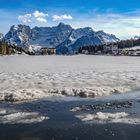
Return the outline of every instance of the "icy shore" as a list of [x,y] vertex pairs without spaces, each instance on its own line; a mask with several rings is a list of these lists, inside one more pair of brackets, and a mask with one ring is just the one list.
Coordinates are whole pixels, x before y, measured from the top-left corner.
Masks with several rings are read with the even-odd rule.
[[107,96],[112,94],[125,93],[131,91],[140,89],[140,72],[139,57],[127,57],[97,56],[93,56],[80,55],[76,56],[37,56],[33,57],[27,56],[8,56],[0,57],[0,101],[20,101],[38,99],[50,96],[71,96],[90,97],[92,98],[100,96]]

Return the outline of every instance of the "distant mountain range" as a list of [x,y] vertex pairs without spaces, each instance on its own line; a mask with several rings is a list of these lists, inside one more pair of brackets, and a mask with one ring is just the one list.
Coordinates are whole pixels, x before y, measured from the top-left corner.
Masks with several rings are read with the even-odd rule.
[[35,27],[31,29],[29,26],[23,25],[16,25],[18,26],[13,25],[10,29],[9,32],[2,38],[11,44],[14,44],[20,47],[28,49],[30,51],[37,51],[41,49],[42,48],[56,48],[56,50],[58,54],[65,53],[69,53],[71,54],[77,52],[79,48],[84,46],[91,45],[98,45],[102,44],[116,42],[120,40],[114,35],[105,33],[106,32],[101,31],[95,32],[92,28],[88,27],[75,29],[70,26],[63,23],[61,23],[57,26],[53,27]]

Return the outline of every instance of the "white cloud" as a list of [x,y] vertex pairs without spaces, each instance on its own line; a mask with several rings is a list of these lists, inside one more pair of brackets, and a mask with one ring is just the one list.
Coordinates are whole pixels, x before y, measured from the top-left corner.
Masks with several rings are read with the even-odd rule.
[[63,14],[65,15],[59,15],[61,16],[57,15],[53,15],[53,17],[52,15],[53,21],[57,21],[68,20],[73,19],[71,15]]
[[40,18],[35,19],[40,22],[45,22],[46,24],[47,20],[44,18],[38,17]]
[[42,12],[36,11],[33,13],[33,16],[36,18],[44,18],[48,16],[47,12],[46,14]]
[[140,30],[140,15],[136,15],[120,14],[105,14],[101,15],[98,15],[97,18],[96,18],[94,23],[96,27],[101,29],[101,28],[107,31],[108,32],[115,34],[122,38],[132,37],[136,35],[137,34],[139,34]]
[[18,20],[24,23],[28,23],[32,21],[31,20],[32,15],[30,14],[26,14],[22,16],[20,16],[19,15]]
[[43,22],[46,23],[47,21],[47,19],[45,19],[49,16],[47,15],[49,14],[37,11],[34,12],[29,14],[21,15],[23,16],[18,16],[18,20],[24,23],[37,22],[35,21],[39,22]]
[[83,14],[81,18],[81,16],[77,15],[76,21],[71,21],[71,25],[75,27],[76,28],[88,26],[92,27],[95,30],[103,30],[108,33],[114,34],[118,37],[122,39],[127,39],[135,36],[136,35],[140,35],[140,11],[134,11],[127,13],[116,13],[111,11],[102,13],[100,11],[96,11],[93,13]]

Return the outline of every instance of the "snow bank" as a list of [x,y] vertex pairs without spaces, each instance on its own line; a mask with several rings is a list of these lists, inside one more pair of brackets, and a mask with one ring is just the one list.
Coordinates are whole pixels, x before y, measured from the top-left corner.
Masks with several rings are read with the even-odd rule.
[[125,112],[109,113],[98,112],[95,114],[85,114],[77,115],[76,117],[82,121],[86,122],[101,123],[117,123],[132,124],[140,124],[140,118],[131,118],[130,114],[129,114]]
[[6,114],[8,112],[6,110],[2,109],[0,109],[0,115]]
[[36,89],[22,89],[24,90],[9,91],[5,91],[0,93],[0,100],[3,101],[15,102],[18,101],[30,100],[42,98],[47,97],[50,95],[45,92],[47,91]]
[[32,113],[18,112],[19,113],[15,113],[7,115],[0,117],[0,122],[4,123],[15,124],[22,123],[26,124],[27,123],[34,123],[41,122],[46,119],[47,119],[47,117],[41,116],[40,116],[36,113]]
[[20,123],[25,124],[34,123],[38,123],[43,121],[47,119],[50,119],[46,116],[42,116],[35,112],[26,112],[14,111],[10,111],[3,109],[1,109],[0,112],[0,123],[7,124],[18,124]]
[[92,98],[102,96],[106,96],[110,95],[114,93],[124,93],[130,91],[130,89],[129,88],[119,87],[114,88],[108,87],[95,87],[91,88],[74,88],[56,89],[49,90],[45,89],[23,89],[12,91],[7,90],[3,91],[0,92],[0,101],[16,102],[17,101],[35,100],[36,99],[46,98],[52,96],[78,96],[84,98],[90,97]]
[[99,120],[106,121],[110,121],[114,119],[118,119],[123,118],[128,116],[128,114],[124,112],[116,113],[112,114],[114,113],[105,113],[99,112],[95,114],[85,114],[78,116],[77,117],[81,119],[83,121]]
[[122,57],[100,56],[91,56],[79,55],[77,56],[38,56],[30,57],[22,56],[18,57],[10,56],[0,57],[0,100],[11,101],[18,101],[35,99],[42,98],[50,96],[72,96],[89,97],[93,98],[99,96],[107,96],[113,94],[120,93],[124,93],[126,92],[140,89],[140,72],[139,57]]

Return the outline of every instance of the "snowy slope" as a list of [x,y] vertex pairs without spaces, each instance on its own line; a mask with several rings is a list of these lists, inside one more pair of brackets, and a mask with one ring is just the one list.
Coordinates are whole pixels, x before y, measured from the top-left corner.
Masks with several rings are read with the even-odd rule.
[[13,25],[10,29],[10,31],[5,35],[4,39],[10,43],[14,45],[20,46],[23,47],[28,47],[29,45],[29,39],[31,36],[31,30],[29,26],[23,25],[16,25],[18,26]]

